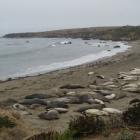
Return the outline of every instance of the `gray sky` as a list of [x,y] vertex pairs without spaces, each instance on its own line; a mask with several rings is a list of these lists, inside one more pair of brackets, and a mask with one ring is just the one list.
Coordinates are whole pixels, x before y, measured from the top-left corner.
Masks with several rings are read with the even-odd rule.
[[83,27],[96,26],[100,26],[123,25],[140,25],[140,0],[0,0],[0,34],[3,33],[17,32],[36,31],[41,31],[57,29],[68,28]]

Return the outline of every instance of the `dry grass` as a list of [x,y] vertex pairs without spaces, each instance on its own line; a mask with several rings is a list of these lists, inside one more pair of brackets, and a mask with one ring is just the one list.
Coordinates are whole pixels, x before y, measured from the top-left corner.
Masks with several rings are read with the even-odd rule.
[[7,127],[7,128],[3,126],[3,127],[0,128],[0,140],[23,140],[23,138],[27,136],[32,132],[28,131],[30,130],[26,128],[22,120],[21,121],[20,115],[16,112],[12,110],[10,110],[0,109],[0,117],[2,118],[7,117],[9,121],[13,123],[15,125],[12,127]]

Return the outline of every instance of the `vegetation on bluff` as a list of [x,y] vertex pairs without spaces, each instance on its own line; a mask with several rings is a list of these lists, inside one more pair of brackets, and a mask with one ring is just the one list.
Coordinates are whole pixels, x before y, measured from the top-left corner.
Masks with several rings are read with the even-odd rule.
[[97,27],[73,29],[58,30],[54,31],[42,32],[22,33],[18,33],[8,34],[3,37],[10,38],[16,38],[33,37],[44,37],[48,38],[55,37],[68,37],[75,38],[92,39],[90,38],[94,39],[111,40],[116,40],[114,41],[120,40],[127,41],[136,40],[140,39],[140,26],[125,26],[121,27]]

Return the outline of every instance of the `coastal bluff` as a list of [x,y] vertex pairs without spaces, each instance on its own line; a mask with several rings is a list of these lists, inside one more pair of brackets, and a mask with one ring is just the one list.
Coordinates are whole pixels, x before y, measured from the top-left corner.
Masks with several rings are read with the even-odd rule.
[[2,37],[7,38],[63,38],[61,37],[70,38],[81,38],[86,40],[87,39],[96,39],[107,40],[122,41],[126,41],[139,40],[140,38],[140,26],[115,26],[117,27],[113,26],[115,27],[96,27],[84,28],[70,29],[56,30],[52,31],[38,32],[33,32],[19,33],[15,33],[7,34]]

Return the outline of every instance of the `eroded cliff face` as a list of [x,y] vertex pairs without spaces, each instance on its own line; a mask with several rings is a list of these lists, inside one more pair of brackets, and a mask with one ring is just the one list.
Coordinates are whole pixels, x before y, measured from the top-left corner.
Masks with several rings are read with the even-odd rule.
[[3,37],[8,38],[35,38],[33,37],[42,38],[56,38],[62,37],[69,38],[67,37],[74,38],[92,39],[113,40],[117,40],[116,41],[120,40],[127,41],[136,40],[140,39],[140,26],[125,26],[121,27],[96,27],[86,28],[72,29],[58,30],[52,31],[40,32],[18,33],[8,34]]

